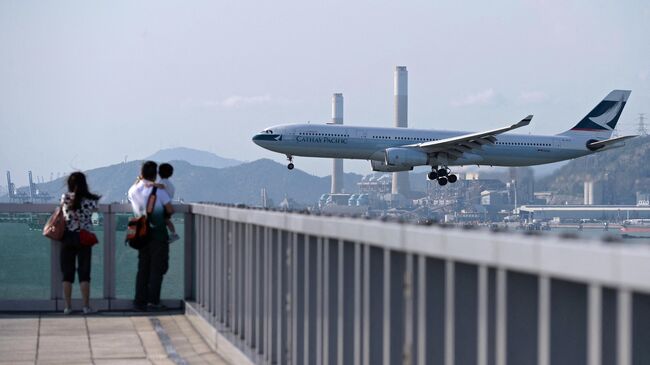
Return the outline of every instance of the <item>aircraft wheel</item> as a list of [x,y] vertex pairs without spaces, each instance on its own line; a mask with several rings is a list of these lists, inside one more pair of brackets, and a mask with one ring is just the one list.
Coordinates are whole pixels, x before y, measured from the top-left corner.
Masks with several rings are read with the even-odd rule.
[[436,180],[438,177],[438,175],[436,171],[433,171],[429,172],[427,176],[429,180]]
[[446,177],[440,177],[438,180],[439,185],[442,186],[446,185],[448,181]]
[[448,172],[446,168],[442,168],[437,171],[437,175],[443,177],[448,175]]
[[455,183],[457,180],[457,176],[454,174],[450,174],[448,177],[449,184],[450,183]]
[[293,163],[289,163],[287,167],[289,170],[293,170],[294,169],[294,165]]

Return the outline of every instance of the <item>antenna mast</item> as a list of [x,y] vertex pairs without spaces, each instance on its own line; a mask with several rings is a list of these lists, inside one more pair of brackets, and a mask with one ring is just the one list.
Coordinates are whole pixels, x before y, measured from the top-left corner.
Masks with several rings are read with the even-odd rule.
[[645,113],[639,113],[639,119],[638,117],[639,122],[638,123],[638,127],[637,131],[639,135],[643,136],[647,136],[648,134],[644,121],[645,121]]

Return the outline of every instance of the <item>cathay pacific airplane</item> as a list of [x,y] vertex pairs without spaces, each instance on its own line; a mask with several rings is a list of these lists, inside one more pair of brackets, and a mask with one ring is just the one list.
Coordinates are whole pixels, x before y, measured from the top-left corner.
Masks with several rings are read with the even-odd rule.
[[451,172],[450,166],[476,165],[505,166],[528,166],[568,160],[624,145],[623,141],[637,136],[632,135],[610,138],[631,92],[627,90],[614,90],[572,128],[565,132],[555,135],[520,135],[503,133],[528,125],[532,118],[532,114],[511,126],[476,133],[402,128],[383,128],[328,124],[289,124],[270,127],[252,137],[253,142],[266,149],[286,155],[289,161],[288,168],[294,169],[293,156],[370,160],[373,171],[392,172],[412,170],[416,166],[432,166],[427,178],[442,185],[457,182],[457,176]]

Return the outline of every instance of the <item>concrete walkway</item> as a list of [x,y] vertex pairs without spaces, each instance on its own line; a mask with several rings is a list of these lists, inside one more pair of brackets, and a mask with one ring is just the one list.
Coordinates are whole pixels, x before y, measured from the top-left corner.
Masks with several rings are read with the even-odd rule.
[[226,364],[223,358],[212,350],[194,329],[183,314],[159,314],[137,315],[109,313],[100,313],[95,315],[85,316],[79,314],[68,316],[57,314],[13,315],[0,315],[0,364],[135,364]]

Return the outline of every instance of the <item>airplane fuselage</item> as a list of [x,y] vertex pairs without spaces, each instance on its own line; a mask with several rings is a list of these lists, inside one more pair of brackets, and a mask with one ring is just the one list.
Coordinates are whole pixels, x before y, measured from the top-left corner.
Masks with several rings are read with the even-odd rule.
[[[288,124],[271,127],[254,137],[253,141],[265,149],[291,156],[371,160],[372,161],[385,161],[385,149],[402,147],[408,145],[440,140],[463,135],[468,132],[454,131],[445,131],[403,128],[387,128],[363,127],[329,124]],[[530,135],[512,134],[496,135],[496,142],[464,154],[459,159],[451,160],[437,161],[434,153],[427,164],[455,166],[464,165],[522,166],[545,164],[584,156],[595,152],[585,147],[589,138],[583,137]]]

